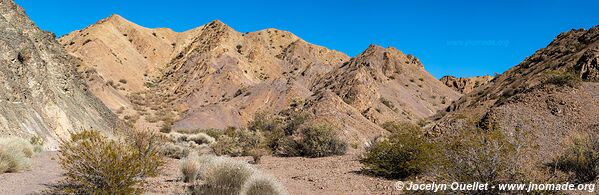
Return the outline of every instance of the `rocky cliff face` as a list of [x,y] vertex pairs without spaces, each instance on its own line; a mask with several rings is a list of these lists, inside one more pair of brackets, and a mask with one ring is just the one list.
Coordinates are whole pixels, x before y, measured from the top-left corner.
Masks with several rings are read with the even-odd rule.
[[477,88],[486,84],[494,78],[490,76],[480,76],[465,78],[457,78],[453,76],[445,76],[440,79],[442,83],[451,88],[463,94],[466,94],[471,92]]
[[174,128],[225,128],[229,126],[243,127],[258,112],[276,114],[290,109],[310,112],[315,120],[326,121],[344,130],[342,135],[352,139],[363,140],[381,133],[382,129],[377,125],[391,120],[414,121],[430,116],[458,98],[459,94],[445,86],[425,71],[422,64],[414,56],[406,55],[395,49],[372,46],[353,59],[342,53],[309,43],[289,32],[273,29],[244,33],[238,32],[218,20],[185,32],[174,32],[168,29],[150,29],[138,26],[119,16],[114,15],[82,30],[70,33],[59,40],[68,51],[86,62],[79,69],[96,95],[124,119],[134,123],[138,127],[154,127],[173,121]]
[[53,34],[40,30],[25,14],[22,8],[17,5],[11,0],[1,0],[0,5],[0,81],[2,85],[0,89],[0,135],[4,136],[9,135],[24,137],[39,136],[46,140],[46,147],[53,149],[57,146],[57,139],[64,138],[72,132],[84,129],[95,129],[106,130],[115,128],[116,118],[110,111],[86,91],[86,87],[77,76],[75,68],[80,62],[65,52],[61,45],[57,43]]
[[587,131],[597,131],[599,126],[599,83],[594,82],[597,74],[596,64],[597,48],[599,44],[599,27],[594,27],[588,30],[574,30],[560,34],[545,48],[539,50],[534,54],[493,80],[493,82],[483,86],[474,93],[467,94],[451,105],[437,122],[436,126],[430,131],[434,134],[439,135],[450,134],[473,125],[479,128],[489,128],[498,129],[514,142],[524,143],[528,146],[520,151],[522,163],[525,167],[527,179],[538,179],[546,176],[542,165],[550,162],[563,152],[565,147],[561,144],[568,140],[570,135]]

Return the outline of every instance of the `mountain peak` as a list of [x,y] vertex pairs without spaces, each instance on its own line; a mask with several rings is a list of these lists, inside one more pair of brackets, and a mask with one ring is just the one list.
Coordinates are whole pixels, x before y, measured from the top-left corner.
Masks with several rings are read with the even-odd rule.
[[233,28],[232,28],[220,20],[216,19],[217,20],[214,20],[210,22],[205,25],[203,26],[205,26],[217,29],[232,29],[233,31]]
[[218,19],[214,19],[216,20],[213,20],[207,24],[211,24],[216,25],[229,26],[225,24],[225,23]]
[[134,23],[117,14],[111,14],[110,16],[99,21],[95,24],[101,24],[108,23],[119,26],[122,25],[136,25],[136,26],[138,25]]

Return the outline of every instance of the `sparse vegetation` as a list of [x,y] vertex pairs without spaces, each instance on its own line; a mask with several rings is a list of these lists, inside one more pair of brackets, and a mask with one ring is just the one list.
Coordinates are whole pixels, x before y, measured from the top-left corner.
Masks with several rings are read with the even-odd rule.
[[21,138],[15,137],[8,137],[0,138],[0,174],[7,172],[17,172],[22,171],[30,167],[30,158],[37,152],[41,151],[41,145],[43,144],[43,140],[36,136],[33,136],[30,141]]
[[582,80],[579,76],[572,72],[562,71],[549,71],[545,73],[548,75],[548,80],[547,78],[546,83],[551,84],[558,86],[563,86],[576,87],[580,85],[582,81]]
[[309,157],[321,157],[346,154],[345,153],[347,149],[347,144],[343,141],[339,139],[337,135],[331,127],[326,125],[319,125],[321,126],[316,126],[305,128],[301,131],[302,139],[298,142],[301,149],[301,155]]
[[[491,184],[508,181],[515,182],[523,178],[521,174],[523,170],[520,163],[518,163],[518,158],[521,158],[521,151],[525,146],[521,143],[509,139],[496,125],[492,125],[492,128],[484,128],[464,129],[459,132],[450,140],[444,144],[446,161],[443,165],[446,169],[449,179],[466,182],[471,182],[475,181],[492,183]],[[524,139],[525,135],[519,135]]]
[[193,194],[239,194],[244,184],[250,179],[252,175],[255,171],[252,167],[245,163],[225,158],[215,159],[214,161],[205,172],[205,183],[201,185],[194,189]]
[[71,141],[64,141],[60,147],[60,164],[66,172],[66,181],[69,185],[65,186],[63,190],[67,193],[88,194],[106,193],[111,194],[129,194],[142,192],[141,185],[145,177],[156,175],[159,168],[163,162],[157,151],[157,138],[156,136],[141,132],[131,135],[127,140],[133,139],[133,142],[129,141],[126,142],[116,137],[109,137],[97,131],[83,131],[83,132],[71,135]]
[[395,107],[392,102],[383,97],[380,98],[381,103],[388,107],[388,108],[392,109],[396,108]]
[[[277,181],[270,177],[264,175],[250,165],[246,163],[223,157],[209,156],[198,156],[194,154],[182,161],[181,171],[186,182],[192,183],[189,189],[191,194],[246,194],[251,195],[255,194],[274,195],[280,195],[287,194],[284,188]],[[200,180],[203,182],[194,182]]]
[[175,132],[171,132],[167,134],[167,138],[168,142],[163,146],[161,150],[163,154],[169,157],[174,158],[181,159],[188,156],[191,153],[200,151],[200,150],[208,147],[216,141],[214,138],[204,133],[195,131],[189,131],[184,133]]
[[200,174],[200,169],[201,165],[200,162],[199,157],[196,153],[196,155],[190,155],[184,159],[183,158],[180,162],[180,171],[182,175],[183,179],[184,182],[189,183],[193,182],[197,179]]
[[418,175],[424,172],[433,164],[435,151],[435,146],[427,140],[419,127],[411,124],[388,122],[382,126],[391,133],[388,137],[372,141],[371,145],[364,156],[365,157],[359,161],[365,165],[365,171],[382,177],[398,179]]
[[214,151],[218,155],[241,156],[252,156],[255,163],[259,163],[262,156],[272,153],[279,156],[296,156],[319,157],[344,154],[347,148],[347,144],[343,141],[339,139],[333,128],[327,125],[317,125],[305,126],[308,117],[306,113],[290,113],[288,119],[284,120],[272,117],[269,117],[265,114],[257,114],[254,120],[248,124],[248,129],[240,129],[230,128],[217,138],[217,142],[211,145]]
[[144,82],[144,86],[148,88],[152,88],[157,86],[156,85],[154,82],[149,82],[149,81],[145,83]]
[[552,163],[547,166],[572,174],[571,182],[584,183],[594,182],[599,175],[599,136],[593,132],[586,132],[573,135],[567,147],[568,149]]
[[252,155],[250,151],[255,150],[266,147],[264,137],[260,131],[252,131],[244,129],[230,129],[229,131],[225,132],[225,134],[219,138],[218,142],[212,145],[214,152],[218,155],[243,156],[247,156]]
[[249,180],[245,182],[244,186],[243,186],[240,194],[247,195],[280,195],[287,194],[283,186],[277,181],[275,179],[258,174],[254,174]]
[[163,122],[159,130],[160,132],[165,133],[170,133],[172,130],[172,124],[169,122]]

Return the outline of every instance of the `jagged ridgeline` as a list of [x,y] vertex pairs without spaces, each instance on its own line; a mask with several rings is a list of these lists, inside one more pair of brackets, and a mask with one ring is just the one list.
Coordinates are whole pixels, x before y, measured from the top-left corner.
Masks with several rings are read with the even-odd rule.
[[57,146],[56,140],[69,135],[69,133],[83,129],[91,129],[106,130],[115,128],[117,118],[113,113],[87,91],[85,85],[77,76],[74,68],[81,63],[63,50],[61,45],[55,40],[55,36],[51,33],[40,30],[25,14],[22,8],[17,5],[11,0],[0,0],[0,82],[2,82],[0,89],[0,136],[16,136],[28,138],[36,135],[46,140],[46,147],[51,149]]
[[169,123],[176,129],[243,127],[258,113],[277,114],[291,110],[298,110],[310,113],[315,122],[327,122],[342,130],[342,137],[364,141],[381,133],[380,124],[393,120],[414,122],[434,114],[438,110],[443,109],[461,95],[430,75],[416,57],[404,54],[396,49],[372,45],[353,59],[342,53],[306,42],[290,32],[274,29],[268,29],[246,33],[238,32],[218,20],[184,32],[177,32],[164,28],[146,28],[135,24],[115,14],[86,28],[66,35],[59,40],[71,54],[81,59],[84,63],[79,69],[94,94],[122,118],[140,127],[154,127]]
[[518,179],[534,181],[543,181],[551,177],[546,168],[563,154],[568,154],[568,143],[578,139],[588,139],[576,136],[599,132],[599,85],[596,81],[599,73],[599,25],[588,30],[573,30],[559,34],[546,48],[539,50],[516,66],[493,79],[493,81],[463,96],[446,110],[449,113],[440,113],[443,117],[439,119],[432,131],[440,135],[453,135],[464,130],[479,130],[500,132],[519,150],[514,150],[508,157],[517,156],[517,161],[511,163],[518,166],[523,177]]

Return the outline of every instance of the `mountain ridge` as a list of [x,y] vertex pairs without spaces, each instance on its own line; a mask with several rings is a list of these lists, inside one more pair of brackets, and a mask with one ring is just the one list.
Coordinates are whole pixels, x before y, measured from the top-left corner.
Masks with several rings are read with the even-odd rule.
[[[363,53],[352,58],[340,52],[306,42],[292,33],[271,28],[241,34],[219,20],[179,33],[166,29],[151,29],[132,24],[116,14],[89,27],[62,37],[60,41],[69,52],[87,62],[80,72],[91,72],[98,75],[96,81],[88,81],[94,92],[115,112],[120,112],[123,119],[144,119],[132,122],[139,127],[155,127],[163,121],[172,122],[173,128],[225,128],[229,126],[242,127],[259,112],[275,114],[287,109],[293,104],[306,111],[310,110],[316,119],[319,113],[327,110],[309,108],[309,105],[318,105],[316,94],[326,94],[327,87],[335,88],[335,96],[350,93],[342,85],[354,86],[354,89],[376,87],[376,91],[368,97],[357,97],[361,103],[352,104],[347,97],[340,102],[329,96],[330,103],[345,109],[338,112],[355,113],[354,123],[370,129],[386,121],[395,120],[415,121],[428,117],[458,98],[459,94],[448,88],[429,74],[417,58],[411,55],[406,55],[396,49],[370,45]],[[148,52],[138,52],[134,47],[155,39],[165,40],[163,46],[149,45]],[[358,84],[355,79],[345,76],[347,72],[368,77],[367,84]],[[350,128],[352,132],[347,137],[358,137],[364,141],[367,137],[357,136],[361,128]],[[127,78],[126,82],[116,83],[124,78],[123,72],[131,72],[137,78]],[[120,56],[106,61],[96,61],[103,56],[110,56],[110,52]],[[150,58],[162,62],[153,64],[144,58],[130,57],[125,60],[126,56],[143,56]],[[327,82],[345,78],[345,83],[328,86]],[[392,83],[401,82],[401,87],[392,87]],[[109,22],[112,28],[99,28]],[[328,120],[336,125],[341,125],[340,121]],[[408,103],[395,97],[409,98]],[[96,43],[96,39],[83,37],[93,37],[104,41]],[[165,116],[156,122],[157,115]],[[119,36],[111,39],[113,43],[105,38]],[[145,123],[149,119],[155,123]],[[341,105],[350,103],[349,107]],[[114,24],[122,25],[114,28]]]
[[502,133],[510,142],[518,144],[519,148],[518,166],[522,166],[524,179],[548,179],[552,176],[541,165],[547,165],[566,151],[564,145],[572,136],[586,132],[597,132],[599,117],[596,112],[599,108],[599,85],[592,75],[596,75],[598,70],[595,61],[598,52],[599,40],[599,25],[588,30],[573,30],[559,34],[547,47],[540,49],[517,65],[498,76],[491,82],[463,96],[452,104],[444,111],[440,111],[436,116],[437,118],[429,130],[431,134],[442,137],[451,135],[464,129],[471,129],[496,130]]

